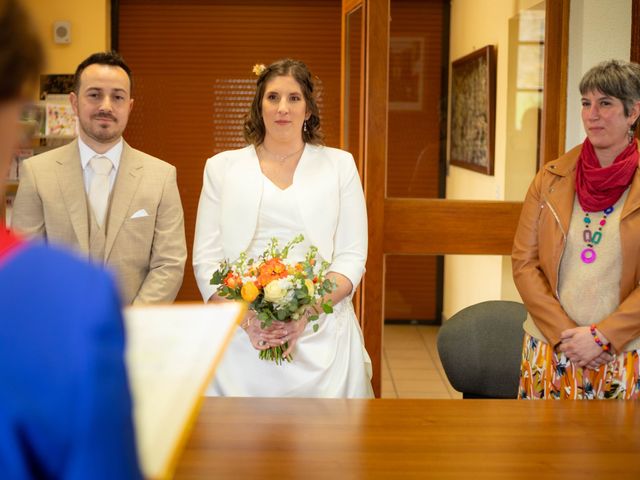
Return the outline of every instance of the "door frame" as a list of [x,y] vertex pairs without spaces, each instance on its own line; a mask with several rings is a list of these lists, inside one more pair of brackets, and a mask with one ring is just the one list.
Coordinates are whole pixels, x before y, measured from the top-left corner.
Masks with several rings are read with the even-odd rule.
[[[523,202],[450,200],[442,199],[410,199],[390,198],[386,197],[387,117],[390,0],[363,0],[365,17],[364,106],[364,142],[363,149],[364,171],[363,179],[369,220],[369,250],[365,277],[363,281],[361,306],[363,331],[368,352],[372,360],[374,374],[372,382],[377,397],[381,392],[381,366],[383,341],[385,258],[387,254],[441,255],[448,254],[509,254]],[[565,132],[567,51],[570,0],[546,0],[547,28],[545,42],[545,100],[542,113],[543,145],[542,161],[546,162],[563,153]]]

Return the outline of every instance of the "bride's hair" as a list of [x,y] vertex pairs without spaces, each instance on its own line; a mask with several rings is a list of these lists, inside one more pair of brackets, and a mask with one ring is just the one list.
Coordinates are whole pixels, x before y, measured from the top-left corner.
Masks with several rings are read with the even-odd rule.
[[306,129],[301,132],[302,138],[305,143],[322,144],[324,137],[320,127],[319,109],[317,103],[317,93],[313,78],[308,68],[303,62],[292,59],[281,59],[262,69],[258,69],[259,74],[256,91],[251,107],[244,124],[244,138],[248,144],[259,145],[264,141],[265,133],[265,127],[262,115],[262,102],[267,83],[277,76],[292,76],[300,86],[303,94],[307,110],[310,116],[306,121]]

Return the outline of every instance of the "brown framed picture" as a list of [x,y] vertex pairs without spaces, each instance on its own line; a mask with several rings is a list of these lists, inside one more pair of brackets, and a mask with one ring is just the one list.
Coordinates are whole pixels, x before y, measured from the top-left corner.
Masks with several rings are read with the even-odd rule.
[[424,39],[419,37],[391,37],[389,45],[389,110],[422,110],[423,96],[423,61]]
[[489,175],[494,175],[495,125],[496,54],[493,45],[488,45],[457,60],[452,63],[451,98],[450,144],[449,158],[451,164]]

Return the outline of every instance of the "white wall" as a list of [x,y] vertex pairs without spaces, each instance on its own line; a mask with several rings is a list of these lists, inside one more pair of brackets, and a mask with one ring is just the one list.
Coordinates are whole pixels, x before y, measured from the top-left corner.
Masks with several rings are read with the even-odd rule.
[[584,73],[596,64],[604,60],[614,58],[626,60],[630,60],[632,0],[571,0],[568,69],[567,92],[567,124],[565,149],[568,150],[582,142],[585,137],[580,115],[580,94],[578,88],[580,80]]

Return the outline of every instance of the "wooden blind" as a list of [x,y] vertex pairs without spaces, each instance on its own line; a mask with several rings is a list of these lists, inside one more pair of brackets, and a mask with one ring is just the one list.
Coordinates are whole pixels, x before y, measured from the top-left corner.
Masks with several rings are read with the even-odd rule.
[[337,0],[271,0],[120,0],[119,48],[134,73],[134,109],[124,138],[133,146],[177,166],[179,186],[184,209],[189,256],[183,285],[177,300],[196,300],[200,298],[190,264],[197,205],[202,184],[203,167],[207,158],[223,150],[245,146],[241,135],[243,119],[254,92],[255,78],[251,71],[255,63],[269,63],[280,58],[289,57],[303,60],[322,83],[321,116],[327,146],[338,146],[339,138],[341,1]]
[[[443,0],[391,0],[390,43],[389,60],[390,66],[389,89],[388,155],[386,197],[407,197],[438,198],[442,173],[440,160],[442,109],[447,103],[441,91],[443,62],[443,32],[449,30],[445,25],[445,6]],[[386,260],[385,299],[385,319],[390,320],[439,320],[438,277],[438,259],[434,256],[421,256],[387,255]]]

